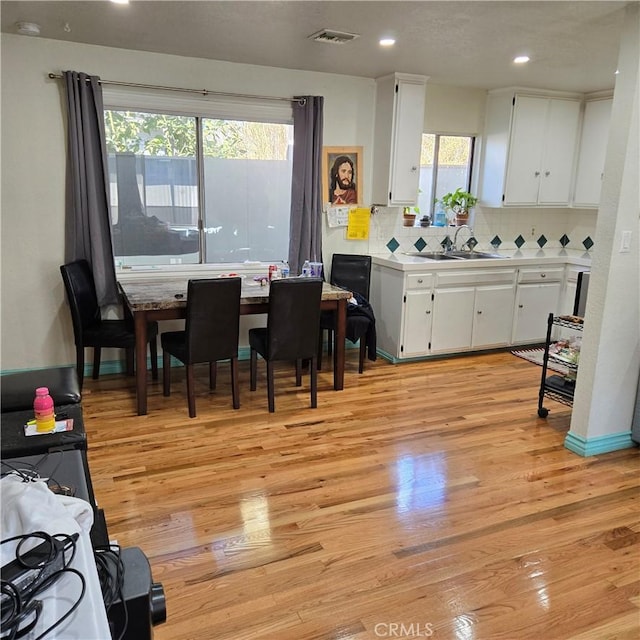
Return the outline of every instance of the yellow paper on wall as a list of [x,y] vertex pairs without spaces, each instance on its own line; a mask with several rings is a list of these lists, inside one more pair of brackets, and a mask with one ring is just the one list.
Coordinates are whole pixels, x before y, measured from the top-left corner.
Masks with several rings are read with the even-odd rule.
[[365,240],[369,238],[370,218],[370,209],[358,207],[350,210],[349,213],[346,238],[349,240]]

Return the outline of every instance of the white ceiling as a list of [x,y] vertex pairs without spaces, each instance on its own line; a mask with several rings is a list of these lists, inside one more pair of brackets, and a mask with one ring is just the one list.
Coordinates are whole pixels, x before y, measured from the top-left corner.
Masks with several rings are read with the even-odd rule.
[[[625,2],[575,1],[409,1],[290,0],[286,1],[172,1],[132,0],[129,5],[119,5],[106,1],[49,2],[1,1],[1,32],[16,33],[16,21],[36,22],[42,28],[40,37],[210,59],[377,78],[395,71],[427,75],[434,83],[487,89],[514,86],[586,92],[613,88]],[[361,37],[349,43],[340,45],[313,42],[307,36],[324,28],[356,33]],[[382,49],[377,42],[383,35],[392,35],[398,41],[392,49]],[[528,54],[532,61],[521,67],[511,63],[514,55]]]

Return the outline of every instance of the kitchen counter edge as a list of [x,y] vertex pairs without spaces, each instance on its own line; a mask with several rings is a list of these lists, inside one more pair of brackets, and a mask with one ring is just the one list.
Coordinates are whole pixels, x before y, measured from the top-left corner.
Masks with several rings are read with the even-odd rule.
[[411,256],[403,254],[372,254],[372,260],[373,264],[405,272],[416,271],[432,271],[504,267],[539,266],[558,264],[586,267],[591,266],[591,254],[585,251],[556,249],[548,250],[509,251],[497,252],[503,257],[492,259],[444,260],[440,261]]

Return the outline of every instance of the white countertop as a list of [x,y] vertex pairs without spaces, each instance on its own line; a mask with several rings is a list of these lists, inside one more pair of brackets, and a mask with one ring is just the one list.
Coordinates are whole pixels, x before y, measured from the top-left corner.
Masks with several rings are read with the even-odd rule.
[[586,267],[591,266],[591,255],[588,251],[571,250],[559,248],[550,248],[548,249],[530,249],[497,251],[493,253],[502,257],[498,258],[451,260],[436,260],[399,253],[374,254],[371,261],[375,264],[402,271],[431,270],[477,268],[487,267],[494,268],[500,266],[508,267],[531,266],[559,264],[563,265],[567,264]]

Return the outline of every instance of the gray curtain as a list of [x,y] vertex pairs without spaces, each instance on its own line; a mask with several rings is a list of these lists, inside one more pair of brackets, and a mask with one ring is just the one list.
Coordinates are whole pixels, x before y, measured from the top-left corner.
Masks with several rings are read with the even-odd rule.
[[68,111],[68,142],[66,192],[65,263],[85,258],[91,265],[97,290],[98,304],[102,306],[118,302],[118,297],[112,247],[108,192],[108,171],[104,128],[102,91],[98,77],[67,70],[63,74]]
[[292,276],[299,274],[305,260],[322,261],[322,181],[321,168],[323,120],[323,106],[324,98],[320,96],[305,96],[297,98],[293,105],[294,131],[293,164],[290,228],[289,263]]

